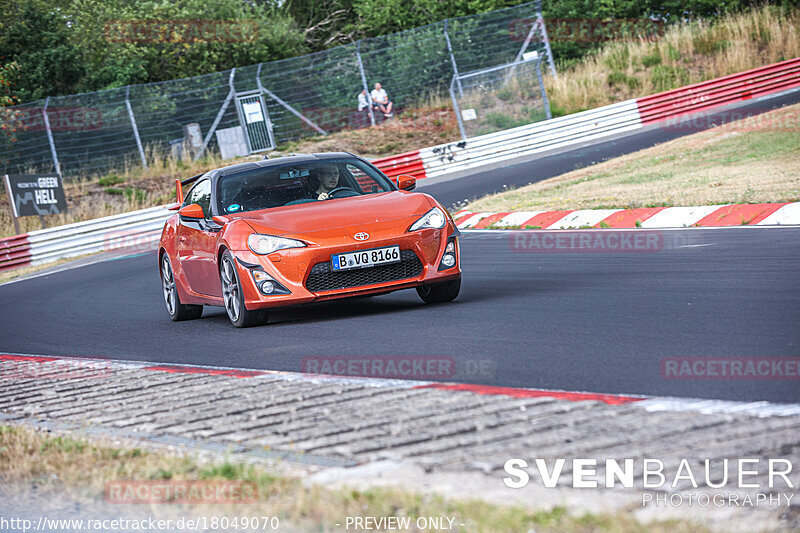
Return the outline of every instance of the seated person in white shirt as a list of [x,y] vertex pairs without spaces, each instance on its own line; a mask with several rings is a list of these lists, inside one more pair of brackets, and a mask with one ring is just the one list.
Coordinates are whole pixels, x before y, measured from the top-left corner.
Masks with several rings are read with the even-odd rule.
[[382,87],[380,83],[375,83],[373,92],[371,90],[371,96],[374,108],[378,109],[387,117],[392,116],[393,103],[389,100],[386,92]]
[[370,111],[370,97],[367,93],[367,89],[362,89],[358,96],[358,109],[357,122],[358,127],[364,127],[368,122]]
[[358,112],[366,111],[369,106],[369,98],[367,94],[367,89],[362,89],[358,96]]

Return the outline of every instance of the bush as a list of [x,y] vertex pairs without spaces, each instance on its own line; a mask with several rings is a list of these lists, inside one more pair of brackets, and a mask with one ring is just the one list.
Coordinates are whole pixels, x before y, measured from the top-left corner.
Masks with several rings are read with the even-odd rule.
[[607,80],[609,86],[620,86],[624,85],[632,90],[640,87],[640,83],[639,79],[634,76],[630,76],[623,72],[613,71],[608,75]]
[[651,81],[657,91],[663,91],[673,89],[689,83],[689,72],[683,67],[675,67],[662,65],[658,65],[653,70],[651,74]]
[[122,183],[124,180],[118,176],[113,174],[101,178],[97,181],[98,185],[105,187],[111,187],[118,184]]
[[127,187],[124,191],[124,195],[129,202],[141,203],[145,201],[147,194],[145,190],[140,189],[133,187]]
[[611,86],[624,84],[628,76],[624,73],[619,71],[613,71],[608,74],[607,79],[607,83]]
[[660,54],[657,50],[647,55],[642,58],[642,62],[643,66],[649,68],[658,65],[662,63],[662,59]]

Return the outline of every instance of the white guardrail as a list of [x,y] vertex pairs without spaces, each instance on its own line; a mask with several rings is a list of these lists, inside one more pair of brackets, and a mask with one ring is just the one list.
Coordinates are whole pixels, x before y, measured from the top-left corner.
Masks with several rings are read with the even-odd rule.
[[636,100],[629,100],[624,102],[482,136],[467,140],[463,149],[458,148],[460,143],[456,142],[420,150],[420,156],[424,164],[426,177],[433,177],[494,163],[500,161],[562,148],[579,143],[587,142],[617,134],[631,131],[642,127]]
[[131,251],[148,251],[156,248],[166,219],[176,212],[167,210],[165,205],[126,213],[30,232],[27,237],[30,244],[30,263],[35,265],[91,253],[120,250]]

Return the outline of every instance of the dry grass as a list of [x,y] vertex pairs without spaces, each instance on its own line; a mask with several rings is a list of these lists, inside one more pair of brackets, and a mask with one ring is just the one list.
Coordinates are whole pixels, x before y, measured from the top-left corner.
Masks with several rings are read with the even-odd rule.
[[425,147],[444,143],[460,139],[457,123],[450,102],[431,102],[439,104],[402,111],[397,118],[387,120],[373,127],[337,133],[327,136],[312,137],[293,142],[281,147],[282,152],[302,152],[348,151],[369,158],[393,155]]
[[773,6],[765,6],[741,14],[726,16],[714,22],[701,21],[672,26],[658,40],[610,43],[569,70],[560,72],[558,79],[546,78],[547,93],[555,115],[568,114],[723,76],[800,56],[800,9],[783,9]]
[[593,208],[630,208],[650,206],[800,201],[800,103],[672,141],[657,146],[578,170],[515,190],[485,197],[467,206],[472,211],[551,210]]
[[[307,486],[298,478],[285,476],[258,466],[222,461],[201,461],[192,457],[145,451],[138,448],[121,448],[104,443],[48,434],[20,427],[0,426],[0,482],[24,493],[33,490],[41,501],[67,494],[73,499],[81,501],[83,510],[96,508],[106,482],[128,480],[224,480],[253,482],[258,486],[258,503],[221,506],[151,505],[140,507],[139,517],[146,513],[161,518],[179,516],[279,516],[283,531],[328,531],[347,516],[455,516],[469,531],[480,532],[534,531],[555,532],[667,532],[686,533],[704,530],[689,522],[667,521],[642,525],[626,514],[570,516],[561,506],[546,512],[533,512],[517,507],[494,506],[480,501],[447,501],[436,495],[423,495],[400,489],[382,488],[363,490],[342,489],[332,490],[317,486]],[[121,505],[115,512],[135,513],[137,506]]]

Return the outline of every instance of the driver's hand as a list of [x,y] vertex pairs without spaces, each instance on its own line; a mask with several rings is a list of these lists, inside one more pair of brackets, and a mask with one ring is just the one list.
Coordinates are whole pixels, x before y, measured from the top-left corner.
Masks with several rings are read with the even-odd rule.
[[320,200],[324,200],[329,198],[329,194],[325,192],[321,193],[320,193],[317,199]]

